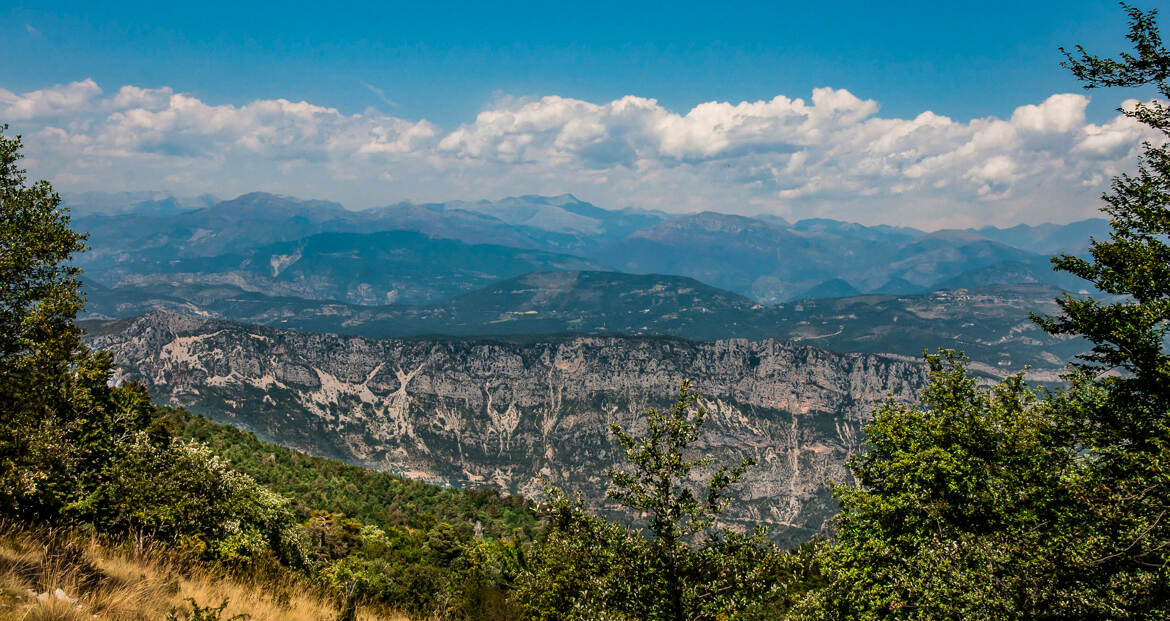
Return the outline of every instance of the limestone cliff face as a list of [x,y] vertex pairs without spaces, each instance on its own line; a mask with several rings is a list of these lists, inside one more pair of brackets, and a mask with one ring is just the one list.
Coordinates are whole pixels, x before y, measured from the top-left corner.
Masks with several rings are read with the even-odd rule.
[[236,424],[293,447],[423,479],[459,485],[495,486],[506,491],[533,494],[541,488],[540,478],[579,491],[599,509],[604,509],[605,470],[621,464],[607,428],[614,421],[639,430],[647,407],[669,406],[681,380],[691,378],[710,413],[701,448],[724,464],[751,455],[757,459],[727,516],[731,523],[765,522],[784,539],[797,539],[822,528],[834,509],[827,482],[849,482],[845,458],[859,447],[859,426],[887,396],[910,402],[926,382],[923,365],[874,355],[840,354],[778,340],[694,342],[664,338],[557,337],[519,341],[459,339],[372,339],[296,332],[154,312],[141,318],[91,326],[90,344],[113,352],[118,379],[144,382],[158,400]]

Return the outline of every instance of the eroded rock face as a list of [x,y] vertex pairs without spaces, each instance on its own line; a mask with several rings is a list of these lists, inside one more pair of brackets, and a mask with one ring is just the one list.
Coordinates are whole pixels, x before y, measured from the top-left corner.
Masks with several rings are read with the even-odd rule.
[[782,341],[725,340],[701,343],[664,338],[558,337],[521,341],[454,339],[372,339],[295,332],[155,312],[136,319],[91,327],[90,344],[113,352],[118,378],[147,384],[156,399],[256,431],[263,436],[300,449],[414,477],[458,485],[490,486],[531,495],[541,488],[540,478],[582,493],[597,509],[604,509],[605,470],[621,464],[607,428],[612,421],[639,430],[648,407],[669,407],[682,379],[691,379],[710,413],[700,449],[726,464],[750,455],[757,460],[726,516],[731,524],[768,523],[782,539],[795,540],[822,528],[835,507],[828,490],[828,481],[849,482],[845,458],[859,447],[859,426],[887,396],[910,402],[926,382],[923,365],[874,355],[840,354]]

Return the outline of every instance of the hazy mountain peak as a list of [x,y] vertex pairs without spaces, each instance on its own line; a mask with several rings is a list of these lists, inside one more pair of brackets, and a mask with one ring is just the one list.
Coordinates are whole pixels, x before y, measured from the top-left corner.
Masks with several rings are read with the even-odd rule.
[[296,218],[303,218],[314,222],[359,217],[357,212],[350,211],[338,203],[329,201],[300,199],[295,197],[262,192],[251,192],[232,199],[223,201],[207,208],[203,212],[231,221],[254,219],[279,222]]
[[798,297],[805,299],[838,298],[855,296],[861,293],[847,281],[841,278],[835,278],[823,282],[807,290]]
[[793,230],[803,232],[825,234],[857,239],[870,240],[901,241],[909,241],[925,235],[922,231],[907,227],[899,227],[884,225],[869,226],[854,222],[847,222],[824,218],[806,218],[798,221],[789,228]]
[[76,216],[137,214],[150,215],[170,215],[204,208],[219,202],[219,198],[207,193],[196,196],[177,196],[169,192],[161,191],[133,191],[129,192],[88,192],[63,194],[63,202]]
[[929,233],[923,237],[924,240],[941,240],[965,242],[985,241],[989,239],[978,232],[971,229],[942,229]]
[[977,229],[978,234],[1005,244],[1029,249],[1042,254],[1054,254],[1065,251],[1074,251],[1086,248],[1091,237],[1102,238],[1108,236],[1111,227],[1107,219],[1100,218],[1091,218],[1062,225],[1050,223],[1035,225],[1022,224],[1007,228],[987,227]]
[[303,199],[298,197],[259,191],[243,194],[233,199],[222,201],[226,204],[237,205],[284,206],[295,206],[322,209],[338,209],[348,211],[344,206],[337,202],[315,199]]
[[523,195],[516,197],[506,197],[499,202],[519,201],[557,206],[563,206],[567,204],[580,203],[585,202],[580,200],[572,194],[568,193],[553,196],[537,195]]

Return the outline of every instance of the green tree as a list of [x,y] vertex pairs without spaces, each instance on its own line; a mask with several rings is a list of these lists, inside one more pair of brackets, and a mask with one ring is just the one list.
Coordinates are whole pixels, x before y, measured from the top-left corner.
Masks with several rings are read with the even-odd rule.
[[[20,137],[3,136],[8,126],[0,124],[0,370],[6,383],[23,380],[28,390],[45,387],[44,373],[55,379],[70,369],[80,350],[79,331],[72,321],[84,303],[78,279],[79,269],[65,263],[75,254],[85,249],[84,236],[70,229],[68,213],[61,207],[61,200],[46,180],[28,185],[24,170],[19,167],[22,145]],[[42,398],[50,401],[54,395],[44,394]]]
[[314,552],[318,559],[327,562],[343,558],[355,552],[364,542],[361,536],[362,524],[341,514],[323,511],[313,511],[305,527],[307,537],[314,547]]
[[110,387],[112,362],[109,354],[84,348],[75,319],[84,302],[77,268],[68,263],[76,252],[84,251],[84,236],[71,230],[67,211],[47,181],[28,184],[19,164],[22,146],[19,137],[5,137],[0,127],[0,503],[0,514],[36,521],[85,521],[107,532],[146,531],[170,542],[186,537],[215,559],[239,563],[271,550],[292,566],[305,563],[286,501],[235,472],[198,445],[173,442],[153,410],[147,391],[137,384]]
[[531,558],[531,568],[519,577],[516,597],[524,605],[527,617],[544,621],[586,621],[636,618],[633,614],[635,595],[641,592],[647,577],[646,560],[650,557],[645,539],[635,530],[587,512],[579,501],[570,500],[558,489],[550,488],[548,501],[541,507],[546,526]]
[[633,619],[660,620],[743,618],[764,613],[779,595],[784,559],[760,530],[747,535],[719,529],[717,519],[727,505],[726,493],[755,461],[748,459],[733,467],[714,467],[711,457],[694,457],[706,415],[688,381],[682,384],[676,403],[667,412],[649,409],[645,434],[636,437],[615,424],[610,428],[630,464],[629,468],[610,471],[610,497],[635,514],[647,516],[644,531],[586,514],[580,503],[568,500],[557,490],[552,490],[544,511],[548,527],[530,571],[521,580],[520,595],[533,617],[545,619]]
[[161,447],[150,441],[143,431],[130,440],[124,453],[106,465],[107,475],[101,485],[72,507],[74,514],[97,526],[101,531],[118,534],[145,533],[163,543],[176,545],[195,557],[218,561],[230,566],[242,567],[266,558],[274,558],[291,568],[303,568],[312,565],[312,543],[289,507],[289,501],[236,471],[212,453],[206,445],[178,440]]
[[692,537],[710,530],[727,504],[725,495],[729,486],[739,481],[755,460],[748,458],[733,468],[720,466],[699,491],[690,484],[695,469],[710,467],[714,461],[709,457],[692,458],[688,449],[698,439],[706,418],[706,410],[697,404],[698,396],[688,381],[683,381],[677,401],[668,412],[649,409],[646,435],[634,438],[614,422],[610,429],[631,464],[633,471],[613,470],[608,473],[612,486],[609,497],[631,510],[648,515],[648,529],[653,536],[650,551],[654,562],[651,573],[661,585],[665,598],[652,597],[646,604],[647,617],[681,620],[691,618],[697,604],[694,599],[704,596],[694,589],[701,586],[688,581],[693,551],[688,542]]
[[46,181],[28,185],[24,171],[19,167],[22,146],[20,137],[5,136],[6,124],[0,127],[0,409],[0,511],[28,516],[51,511],[59,492],[55,489],[66,465],[54,458],[66,447],[65,431],[50,413],[60,408],[66,396],[62,379],[76,363],[79,338],[72,321],[82,302],[75,270],[62,265],[74,253],[84,249],[83,237],[70,230],[68,217],[60,208],[60,200]]
[[[1170,617],[1170,356],[1166,353],[1170,310],[1170,155],[1164,143],[1146,142],[1137,174],[1118,176],[1104,197],[1113,228],[1108,240],[1092,240],[1088,259],[1065,255],[1054,259],[1055,267],[1083,277],[1114,299],[1063,296],[1059,316],[1034,318],[1052,334],[1084,337],[1093,346],[1070,370],[1067,388],[1052,394],[1033,391],[1017,376],[989,389],[978,389],[959,358],[928,356],[933,379],[920,408],[887,404],[866,429],[867,452],[851,462],[859,485],[835,489],[842,508],[834,541],[819,551],[828,584],[805,603],[805,615],[839,619],[916,618],[1117,618],[1158,619]],[[1094,56],[1078,46],[1064,64],[1090,88],[1151,85],[1169,98],[1170,57],[1156,27],[1156,14],[1126,6],[1134,51],[1111,60]],[[1131,118],[1170,137],[1170,112],[1162,102],[1147,102],[1122,111]]]
[[[1145,141],[1137,172],[1115,177],[1103,200],[1112,225],[1109,240],[1092,240],[1089,259],[1065,255],[1054,259],[1055,267],[1090,281],[1097,289],[1121,298],[1110,302],[1066,296],[1060,300],[1061,315],[1036,319],[1050,333],[1086,337],[1094,346],[1078,363],[1078,382],[1092,382],[1106,392],[1103,398],[1079,411],[1079,445],[1092,462],[1078,483],[1082,499],[1092,508],[1087,518],[1097,525],[1078,570],[1101,586],[1102,596],[1112,598],[1121,610],[1166,610],[1170,594],[1170,354],[1167,350],[1167,334],[1170,324],[1170,154],[1165,139],[1170,136],[1170,108],[1156,100],[1121,109],[1126,116],[1161,134],[1159,142]],[[1085,88],[1153,86],[1162,98],[1170,99],[1170,53],[1161,40],[1155,12],[1122,5],[1130,18],[1129,40],[1134,50],[1110,59],[1094,56],[1080,46],[1066,53],[1065,67],[1084,82]],[[1125,585],[1123,594],[1108,585]]]
[[918,407],[888,402],[865,428],[867,451],[850,460],[857,486],[839,485],[834,490],[841,505],[834,540],[822,550],[820,561],[829,581],[803,611],[809,616],[833,619],[913,618],[1014,619],[1057,618],[1084,603],[1085,595],[1060,589],[1059,575],[1075,551],[1076,518],[1084,509],[1064,480],[1075,470],[1077,458],[1062,410],[1066,400],[1027,387],[1020,375],[982,390],[967,373],[964,358],[949,352],[927,357],[932,379]]
[[22,145],[19,137],[4,136],[5,126],[0,126],[0,512],[28,519],[55,519],[67,505],[98,485],[104,475],[106,463],[127,446],[126,435],[148,423],[151,409],[145,392],[137,386],[109,388],[110,360],[107,354],[90,352],[83,346],[74,320],[84,301],[78,280],[79,270],[67,262],[84,248],[84,236],[70,229],[68,214],[48,182],[27,183],[25,173],[19,166]]
[[[1058,301],[1063,312],[1060,316],[1037,318],[1050,333],[1083,336],[1094,345],[1091,352],[1081,357],[1080,369],[1095,375],[1118,369],[1124,373],[1104,379],[1116,399],[1125,399],[1129,406],[1100,421],[1113,434],[1140,442],[1170,408],[1170,357],[1165,348],[1170,321],[1170,203],[1170,152],[1165,144],[1145,143],[1137,174],[1116,176],[1103,198],[1112,226],[1109,240],[1092,240],[1089,259],[1065,254],[1052,260],[1056,269],[1076,274],[1106,293],[1124,297],[1121,301],[1107,302],[1067,295]],[[1156,12],[1125,7],[1131,18],[1129,38],[1136,52],[1121,54],[1120,59],[1099,58],[1076,46],[1076,54],[1063,49],[1068,61],[1062,63],[1090,88],[1153,85],[1162,96],[1170,99],[1170,53],[1162,43],[1156,23]],[[1160,101],[1150,101],[1119,110],[1126,116],[1170,137],[1170,110]]]

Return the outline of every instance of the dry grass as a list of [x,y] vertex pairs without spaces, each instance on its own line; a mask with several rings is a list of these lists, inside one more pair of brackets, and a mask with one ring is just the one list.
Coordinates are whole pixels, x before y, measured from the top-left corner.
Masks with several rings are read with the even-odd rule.
[[[113,547],[96,538],[58,530],[28,531],[10,523],[0,522],[0,619],[76,621],[98,619],[137,621],[157,621],[165,619],[171,610],[191,610],[186,598],[192,598],[201,606],[217,607],[225,598],[229,602],[222,615],[224,621],[242,613],[255,621],[315,621],[336,619],[337,613],[334,603],[315,593],[303,579],[288,573],[274,577],[239,577],[205,569],[184,569],[153,549],[147,540],[132,540]],[[359,611],[358,620],[388,619],[401,620],[406,618],[365,609]],[[59,588],[68,599],[54,595]]]

